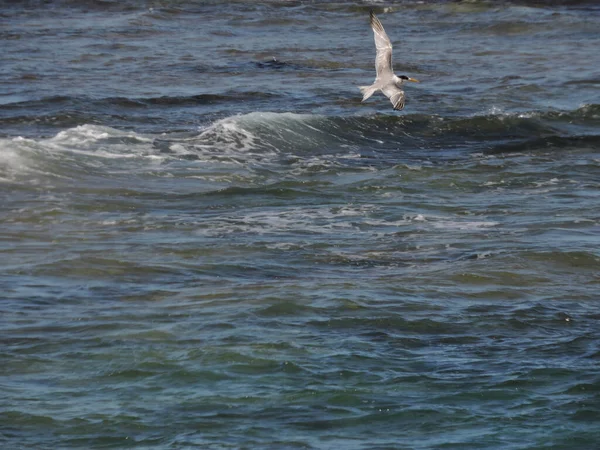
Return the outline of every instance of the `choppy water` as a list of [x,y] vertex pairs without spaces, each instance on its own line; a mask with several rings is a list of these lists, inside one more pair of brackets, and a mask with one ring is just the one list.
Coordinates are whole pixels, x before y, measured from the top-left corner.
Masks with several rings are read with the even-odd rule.
[[372,82],[374,48],[366,3],[304,2],[62,2],[6,4],[0,9],[0,292],[0,442],[4,448],[82,448],[545,449],[594,449],[600,440],[600,9],[592,3],[377,2],[375,9],[395,44],[395,70],[423,81],[407,87],[407,109],[398,114],[381,94],[362,104],[357,86]]

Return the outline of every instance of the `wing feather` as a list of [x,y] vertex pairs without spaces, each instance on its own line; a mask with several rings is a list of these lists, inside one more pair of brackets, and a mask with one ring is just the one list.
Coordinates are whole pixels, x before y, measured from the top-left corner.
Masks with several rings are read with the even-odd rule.
[[370,24],[373,30],[376,50],[375,68],[376,66],[377,79],[385,79],[393,76],[392,61],[392,44],[384,29],[382,24],[372,11],[370,11]]
[[394,85],[389,85],[382,89],[383,94],[387,96],[390,100],[393,106],[393,110],[402,110],[405,105],[405,94],[403,90]]

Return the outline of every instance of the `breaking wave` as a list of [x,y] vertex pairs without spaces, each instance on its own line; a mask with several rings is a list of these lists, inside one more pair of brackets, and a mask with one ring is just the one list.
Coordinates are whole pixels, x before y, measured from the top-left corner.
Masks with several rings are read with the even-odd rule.
[[[0,139],[0,177],[6,179],[20,173],[42,172],[65,176],[107,165],[123,165],[122,160],[130,160],[136,165],[141,160],[154,165],[173,160],[195,160],[206,163],[242,165],[252,168],[273,169],[282,165],[289,166],[301,161],[317,170],[332,166],[358,166],[395,164],[429,158],[439,160],[463,158],[475,153],[533,152],[596,147],[600,144],[600,135],[595,132],[600,122],[600,105],[590,104],[571,111],[559,112],[498,113],[469,117],[447,117],[424,115],[375,115],[346,117],[288,113],[256,112],[219,119],[195,132],[174,132],[161,135],[137,133],[94,124],[86,124],[66,129],[49,138],[36,139],[21,137]],[[69,171],[61,170],[61,165],[68,166]]]

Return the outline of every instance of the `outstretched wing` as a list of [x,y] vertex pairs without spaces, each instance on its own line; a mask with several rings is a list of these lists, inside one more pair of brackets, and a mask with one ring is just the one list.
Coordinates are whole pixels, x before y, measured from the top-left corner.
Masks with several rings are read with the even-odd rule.
[[405,105],[405,94],[403,90],[394,85],[388,85],[382,89],[383,94],[387,96],[390,100],[393,106],[393,110],[402,110]]
[[392,44],[381,23],[372,11],[370,11],[370,23],[374,33],[374,37],[376,48],[376,57],[375,64],[377,76],[377,79],[383,79],[393,77],[392,62]]

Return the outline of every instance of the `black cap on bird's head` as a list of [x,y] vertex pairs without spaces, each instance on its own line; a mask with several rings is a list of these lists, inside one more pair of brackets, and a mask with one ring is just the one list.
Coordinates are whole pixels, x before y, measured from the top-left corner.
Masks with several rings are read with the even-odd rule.
[[397,77],[405,81],[418,82],[420,82],[417,79],[409,77],[405,75],[401,75]]

